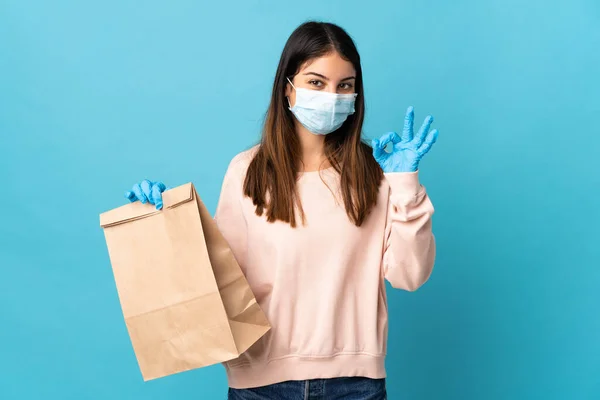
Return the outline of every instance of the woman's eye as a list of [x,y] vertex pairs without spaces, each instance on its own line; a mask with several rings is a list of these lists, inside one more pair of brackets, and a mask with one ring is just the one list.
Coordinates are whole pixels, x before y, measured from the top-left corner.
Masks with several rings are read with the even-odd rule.
[[348,90],[352,88],[353,86],[352,84],[348,83],[342,83],[341,85],[340,83],[340,88],[345,89],[343,90]]
[[317,80],[313,80],[309,81],[309,84],[316,86],[320,86],[322,82],[321,82]]

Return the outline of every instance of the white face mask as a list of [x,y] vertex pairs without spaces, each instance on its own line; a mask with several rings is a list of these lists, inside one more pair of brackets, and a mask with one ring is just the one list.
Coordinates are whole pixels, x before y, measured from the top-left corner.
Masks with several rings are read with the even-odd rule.
[[296,91],[296,97],[294,106],[292,107],[288,100],[289,108],[298,120],[306,129],[315,134],[324,135],[328,134],[338,129],[343,124],[347,117],[355,112],[354,105],[357,94],[340,94],[301,88],[296,88],[288,78],[288,81]]

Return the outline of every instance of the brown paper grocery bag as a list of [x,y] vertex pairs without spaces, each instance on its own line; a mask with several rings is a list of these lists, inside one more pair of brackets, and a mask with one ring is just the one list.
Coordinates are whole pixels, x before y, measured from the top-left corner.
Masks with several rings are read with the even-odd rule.
[[188,183],[163,193],[163,210],[156,210],[151,204],[131,203],[101,214],[100,223],[103,228],[119,297],[125,321],[144,381],[233,359],[244,352],[270,329],[267,319],[257,302],[233,254],[192,184]]

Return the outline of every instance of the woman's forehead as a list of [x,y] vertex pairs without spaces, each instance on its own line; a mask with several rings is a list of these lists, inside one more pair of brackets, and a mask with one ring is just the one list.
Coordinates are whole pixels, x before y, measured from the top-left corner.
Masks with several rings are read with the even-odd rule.
[[308,61],[301,66],[299,73],[315,72],[325,76],[331,79],[336,79],[355,74],[355,69],[352,63],[344,59],[336,52],[334,52]]

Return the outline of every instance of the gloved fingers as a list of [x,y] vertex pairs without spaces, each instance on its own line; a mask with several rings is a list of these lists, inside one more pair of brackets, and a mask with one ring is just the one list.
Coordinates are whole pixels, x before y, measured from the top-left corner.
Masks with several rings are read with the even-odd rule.
[[146,179],[142,181],[140,185],[143,193],[150,204],[154,204],[154,200],[152,194],[152,190],[153,182],[147,179]]
[[404,125],[402,135],[402,141],[406,141],[407,142],[412,141],[413,137],[414,114],[414,110],[413,106],[409,106],[406,112],[406,113],[404,121]]
[[425,118],[425,119],[416,137],[415,138],[416,141],[415,146],[418,150],[421,146],[424,142],[426,137],[428,137],[429,130],[433,121],[433,117],[430,115]]
[[424,141],[420,147],[418,148],[418,152],[419,156],[422,156],[426,154],[437,140],[438,136],[438,131],[437,129],[433,129],[426,137]]
[[373,139],[371,143],[371,145],[373,149],[373,155],[376,160],[379,160],[383,154],[385,152],[384,151],[380,146],[379,140],[377,139]]
[[386,146],[391,142],[395,144],[400,143],[401,139],[399,135],[395,132],[389,132],[381,137],[380,139],[376,139],[372,141],[373,151],[373,156],[380,164],[387,159],[391,154],[385,151]]
[[142,189],[140,184],[136,184],[132,186],[132,191],[135,195],[137,199],[137,200],[141,201],[142,204],[144,204],[148,202],[148,198],[145,195]]
[[130,202],[134,202],[138,200],[134,192],[132,191],[127,191],[125,192],[125,196]]
[[379,141],[379,147],[380,147],[383,152],[385,148],[390,142],[394,144],[400,143],[402,140],[400,136],[395,132],[388,132],[379,138],[378,143]]
[[387,152],[386,153],[385,148],[387,144],[391,140],[386,140],[386,142],[383,141],[384,137],[383,137],[379,139],[375,139],[372,141],[373,153],[374,158],[379,162],[385,159],[391,154]]
[[151,196],[157,210],[162,209],[163,205],[162,196],[162,192],[164,189],[164,184],[158,183],[152,186],[152,191]]

